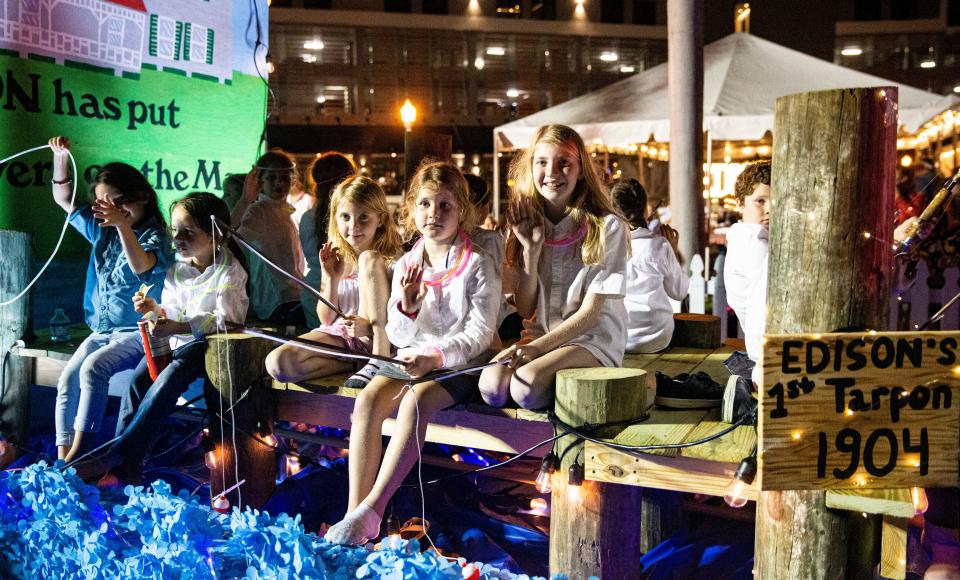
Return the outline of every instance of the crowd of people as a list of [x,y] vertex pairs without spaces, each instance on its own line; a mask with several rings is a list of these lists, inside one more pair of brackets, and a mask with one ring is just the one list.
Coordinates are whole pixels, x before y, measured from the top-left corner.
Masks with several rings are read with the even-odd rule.
[[[511,404],[536,409],[551,405],[556,372],[568,368],[622,366],[625,351],[658,352],[669,345],[673,331],[673,301],[684,298],[689,283],[678,248],[678,233],[664,223],[649,229],[647,194],[636,179],[607,184],[576,131],[560,124],[540,127],[528,147],[510,164],[510,200],[500,225],[492,223],[487,184],[448,162],[425,160],[410,179],[400,207],[394,214],[379,183],[358,173],[349,157],[332,151],[321,155],[309,166],[306,191],[298,187],[295,160],[280,150],[265,153],[243,179],[228,179],[223,198],[197,191],[171,204],[169,229],[151,185],[132,167],[122,163],[105,164],[90,187],[90,203],[71,204],[67,138],[50,139],[54,155],[53,197],[92,246],[84,300],[86,319],[93,333],[82,343],[60,377],[56,411],[58,457],[71,462],[86,451],[105,414],[109,378],[124,369],[137,369],[122,402],[115,440],[105,453],[76,465],[79,475],[91,479],[110,471],[122,479],[136,480],[166,417],[190,383],[206,377],[203,362],[207,336],[249,318],[271,325],[308,327],[304,340],[372,358],[358,361],[286,344],[269,353],[265,370],[279,381],[298,382],[347,372],[346,385],[363,388],[355,403],[349,446],[349,506],[345,518],[326,533],[331,542],[358,544],[378,537],[386,505],[416,461],[428,422],[437,411],[478,396],[492,406]],[[765,161],[748,166],[735,185],[743,220],[730,229],[726,279],[729,302],[743,323],[750,360],[738,359],[726,396],[739,407],[752,403],[750,378],[763,330],[763,316],[750,310],[765,287],[771,165]],[[143,339],[135,329],[146,318],[151,337],[170,337],[173,361],[155,377],[149,372]],[[217,223],[228,224],[272,263],[239,248]],[[397,424],[385,450],[381,436],[382,423],[396,412]],[[305,290],[277,269],[306,281],[321,297]],[[438,369],[475,369],[433,380]]]

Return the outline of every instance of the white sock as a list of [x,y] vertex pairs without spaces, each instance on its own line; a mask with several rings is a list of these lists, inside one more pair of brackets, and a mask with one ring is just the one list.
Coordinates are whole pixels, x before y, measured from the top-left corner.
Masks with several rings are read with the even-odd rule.
[[343,520],[332,526],[327,532],[325,537],[330,543],[352,545],[363,544],[376,538],[379,534],[381,522],[381,517],[367,504],[361,503],[358,507],[346,515]]

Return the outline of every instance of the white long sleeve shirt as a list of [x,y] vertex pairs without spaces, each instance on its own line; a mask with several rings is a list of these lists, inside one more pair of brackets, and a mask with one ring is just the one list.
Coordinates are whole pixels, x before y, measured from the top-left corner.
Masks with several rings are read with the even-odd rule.
[[172,335],[170,348],[175,349],[193,340],[214,332],[226,322],[242,323],[246,316],[249,302],[245,287],[247,280],[247,275],[240,263],[227,248],[223,248],[222,261],[205,269],[202,273],[188,262],[178,259],[168,271],[164,284],[161,306],[170,320],[189,323],[192,335]]
[[[446,285],[428,286],[426,294],[415,317],[411,318],[399,310],[402,294],[400,281],[406,268],[423,262],[423,245],[419,244],[399,260],[393,278],[391,295],[388,303],[386,331],[390,342],[398,348],[398,355],[425,354],[439,349],[446,368],[463,367],[475,362],[490,349],[497,330],[497,319],[502,299],[501,280],[495,269],[494,260],[479,246],[471,244],[472,250],[469,259],[461,272],[449,279]],[[448,262],[454,269],[467,240],[459,239],[450,251]],[[424,280],[442,278],[449,271],[445,266],[425,268]]]
[[632,254],[627,264],[627,283],[624,301],[628,316],[627,350],[644,353],[658,352],[669,346],[674,328],[673,309],[669,299],[681,300],[688,294],[689,278],[677,259],[673,249],[665,238],[642,227],[632,230],[631,240]]

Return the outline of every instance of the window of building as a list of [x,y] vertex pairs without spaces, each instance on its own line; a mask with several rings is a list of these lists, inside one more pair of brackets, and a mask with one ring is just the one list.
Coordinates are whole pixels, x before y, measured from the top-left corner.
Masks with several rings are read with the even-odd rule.
[[854,5],[854,20],[862,21],[875,20],[880,20],[882,17],[882,4],[876,0],[855,0]]
[[608,23],[624,23],[624,0],[601,0],[601,22]]
[[918,18],[919,10],[916,0],[910,0],[906,1],[900,0],[893,0],[891,3],[891,18],[895,20],[908,20]]
[[303,0],[303,4],[304,8],[313,9],[332,9],[332,0]]
[[531,4],[531,17],[535,19],[548,20],[556,20],[556,0],[533,0]]
[[656,4],[655,0],[633,0],[633,23],[641,25],[657,25],[656,10]]
[[960,0],[948,0],[947,11],[947,22],[948,26],[960,26]]
[[442,15],[449,14],[448,1],[446,0],[422,0],[422,12],[425,14],[440,14]]
[[496,0],[496,13],[497,17],[516,18],[521,18],[521,0]]
[[384,10],[387,12],[398,12],[409,13],[412,9],[412,0],[384,0]]

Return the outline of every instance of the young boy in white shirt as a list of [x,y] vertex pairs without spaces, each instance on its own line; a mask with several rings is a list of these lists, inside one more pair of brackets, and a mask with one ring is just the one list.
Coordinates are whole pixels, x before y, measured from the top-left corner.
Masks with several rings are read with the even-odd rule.
[[[761,377],[760,363],[762,356],[761,338],[765,329],[765,314],[768,249],[771,192],[770,187],[771,161],[758,161],[747,165],[735,182],[734,192],[741,215],[741,221],[731,226],[727,233],[727,252],[724,267],[724,282],[729,306],[735,311],[744,334],[749,362],[738,360],[736,354],[728,360],[728,366],[735,374],[759,384]],[[734,401],[725,396],[724,407],[724,419],[730,419],[734,414]]]

